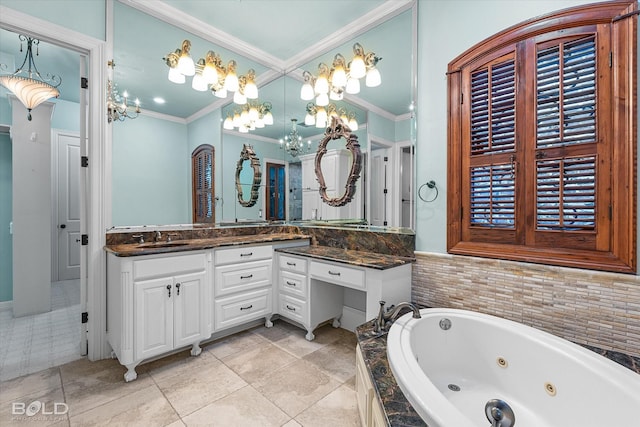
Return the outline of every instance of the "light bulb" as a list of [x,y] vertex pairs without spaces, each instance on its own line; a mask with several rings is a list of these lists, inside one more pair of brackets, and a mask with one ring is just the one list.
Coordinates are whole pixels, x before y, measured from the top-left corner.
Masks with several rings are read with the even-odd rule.
[[350,65],[350,74],[352,78],[358,79],[364,77],[366,73],[366,67],[363,59],[361,55],[356,55],[353,59]]
[[237,91],[234,93],[233,102],[239,105],[243,105],[246,104],[247,100],[246,96],[239,91]]
[[329,85],[326,76],[322,75],[320,76],[319,76],[315,83],[314,90],[316,94],[328,94],[329,90]]
[[193,77],[192,82],[192,88],[197,91],[204,91],[208,90],[208,86],[202,75],[200,73],[196,73]]
[[224,88],[228,91],[232,92],[236,92],[238,90],[239,86],[238,78],[234,71],[230,71],[227,75],[225,79]]
[[371,68],[366,74],[366,76],[365,83],[367,87],[376,87],[380,85],[381,83],[381,76],[377,68]]
[[305,122],[304,120],[305,125],[310,126],[316,125],[315,124],[315,118],[312,114],[308,113],[307,113],[305,117]]
[[218,97],[219,98],[223,98],[223,99],[227,97],[227,91],[224,87],[214,92],[214,96]]
[[353,117],[350,121],[349,119],[348,125],[351,131],[354,132],[358,130],[358,124],[357,122]]
[[263,120],[264,120],[265,125],[273,125],[274,123],[274,121],[272,113],[269,110],[264,116]]
[[252,106],[249,110],[249,119],[252,121],[257,121],[259,118],[259,114],[257,108],[254,106]]
[[236,127],[240,127],[242,124],[240,114],[237,112],[235,112],[233,118],[233,126]]
[[316,105],[321,106],[327,106],[329,103],[329,98],[327,94],[328,93],[322,93],[318,95],[316,99]]
[[187,54],[182,54],[178,62],[177,68],[179,72],[186,76],[193,76],[195,73],[195,65],[191,57]]
[[233,120],[230,116],[226,116],[228,117],[224,120],[223,127],[224,129],[231,130],[234,128],[233,121]]
[[301,93],[300,95],[302,100],[310,101],[310,100],[314,99],[315,95],[314,90],[310,83],[304,83],[301,89]]
[[317,128],[322,128],[326,126],[327,122],[327,113],[325,109],[323,108],[319,108],[316,114],[316,124],[315,124]]
[[250,121],[249,113],[247,110],[243,110],[240,116],[241,123],[246,126],[247,125],[251,122]]
[[244,90],[244,95],[245,95],[247,99],[257,99],[258,97],[258,89],[256,85],[253,81],[251,81],[246,83]]
[[333,86],[342,87],[346,86],[347,80],[346,72],[342,66],[337,66],[334,70],[332,75],[331,82]]
[[180,73],[180,72],[177,68],[170,68],[169,70],[168,77],[169,81],[170,81],[177,84],[184,84],[186,80],[186,78],[184,74]]
[[217,71],[213,65],[208,63],[207,63],[203,69],[202,74],[202,76],[204,80],[207,84],[214,84],[218,82],[218,75]]
[[348,94],[356,94],[360,92],[360,83],[358,79],[353,77],[348,80],[347,84],[346,89],[345,89]]

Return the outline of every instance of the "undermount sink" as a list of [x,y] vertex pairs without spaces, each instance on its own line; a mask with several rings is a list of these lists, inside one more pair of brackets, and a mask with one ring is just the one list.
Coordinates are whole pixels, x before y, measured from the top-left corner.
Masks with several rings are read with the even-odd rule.
[[172,247],[183,246],[188,245],[188,242],[178,241],[174,241],[176,242],[154,242],[142,243],[137,245],[138,248],[159,248]]

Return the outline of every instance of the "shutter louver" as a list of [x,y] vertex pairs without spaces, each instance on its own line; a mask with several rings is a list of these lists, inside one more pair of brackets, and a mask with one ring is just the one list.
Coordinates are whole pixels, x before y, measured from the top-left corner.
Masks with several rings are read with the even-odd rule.
[[515,221],[515,178],[510,164],[475,167],[471,168],[471,188],[470,219],[471,225],[507,228],[513,228]]
[[595,225],[595,173],[596,161],[594,156],[537,161],[537,216],[537,228],[541,230],[563,230],[567,231],[586,230],[593,230]]
[[596,138],[596,54],[595,37],[589,37],[564,43],[540,50],[537,55],[537,148],[550,148],[556,146],[594,142]]

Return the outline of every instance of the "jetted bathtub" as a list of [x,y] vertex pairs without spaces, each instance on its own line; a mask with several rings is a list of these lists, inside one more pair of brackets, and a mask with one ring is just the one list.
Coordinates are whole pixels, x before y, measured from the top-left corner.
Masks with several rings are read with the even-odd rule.
[[640,426],[640,375],[594,352],[542,331],[511,321],[479,313],[454,309],[421,309],[422,319],[413,319],[411,313],[402,316],[391,326],[387,340],[387,354],[391,369],[403,393],[429,427],[469,427],[499,425],[496,420],[502,416],[503,426],[514,425],[518,427],[571,427]]

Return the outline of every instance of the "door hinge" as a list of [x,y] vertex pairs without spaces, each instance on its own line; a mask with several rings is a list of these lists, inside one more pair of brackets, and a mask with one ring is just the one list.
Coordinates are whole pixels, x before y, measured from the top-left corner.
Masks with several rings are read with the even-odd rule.
[[383,194],[387,194],[388,193],[388,189],[385,188],[383,191]]
[[383,225],[386,226],[388,225],[388,223],[385,219],[385,221],[383,221]]
[[614,52],[610,51],[609,56],[609,68],[612,68],[613,60],[613,53]]
[[87,156],[82,156],[81,159],[81,167],[88,167],[88,165],[89,161]]
[[84,323],[88,323],[88,312],[82,312],[81,315],[81,323],[86,324]]
[[388,161],[388,157],[386,156],[384,156],[383,161],[386,162]]
[[81,245],[88,245],[88,235],[86,234],[82,234],[81,239]]
[[88,78],[84,77],[81,77],[81,88],[84,89],[88,89]]

